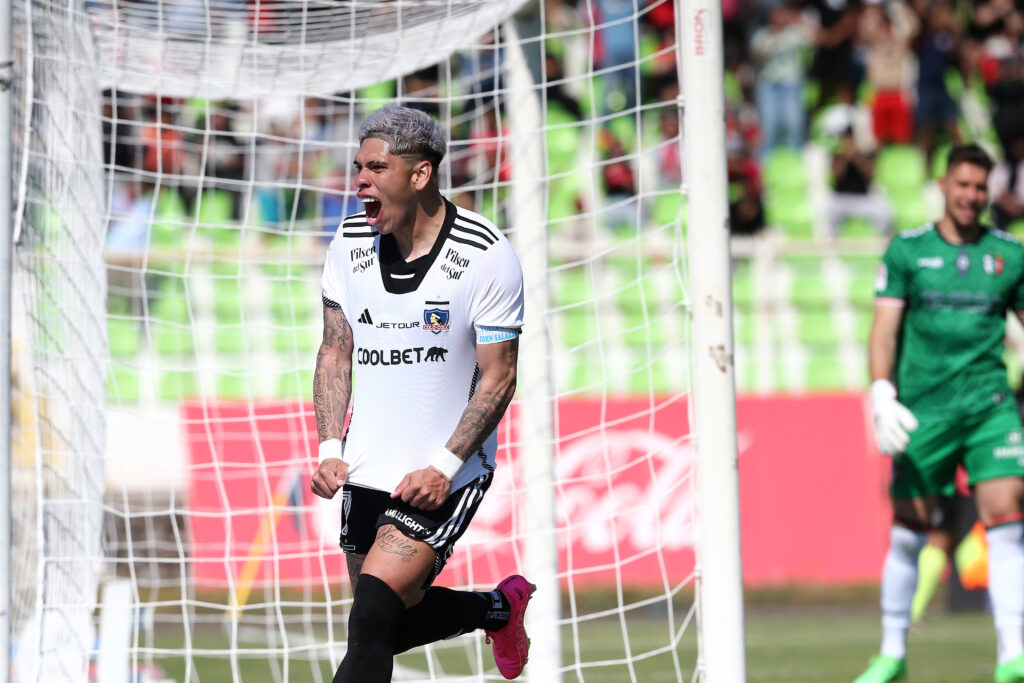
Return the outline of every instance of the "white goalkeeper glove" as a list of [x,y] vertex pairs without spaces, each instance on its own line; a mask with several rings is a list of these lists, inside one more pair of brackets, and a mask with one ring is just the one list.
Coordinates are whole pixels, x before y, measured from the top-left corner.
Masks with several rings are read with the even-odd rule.
[[870,394],[874,418],[874,430],[877,447],[882,454],[895,455],[903,452],[910,441],[910,432],[916,430],[919,425],[918,421],[909,409],[896,400],[897,393],[895,387],[889,380],[879,379],[870,384]]

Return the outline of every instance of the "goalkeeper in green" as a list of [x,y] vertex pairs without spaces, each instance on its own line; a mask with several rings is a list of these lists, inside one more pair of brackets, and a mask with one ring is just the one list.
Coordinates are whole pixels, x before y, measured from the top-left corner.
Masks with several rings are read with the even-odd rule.
[[870,392],[878,450],[893,457],[891,491],[894,515],[881,586],[882,649],[855,683],[885,683],[906,677],[905,646],[917,576],[917,557],[925,541],[938,495],[953,480],[958,463],[965,465],[989,546],[989,593],[996,630],[998,659],[993,679],[998,683],[1024,681],[1024,550],[1021,501],[1024,494],[1024,452],[1021,423],[1002,358],[1007,311],[1024,317],[1024,247],[1012,237],[979,222],[987,201],[987,181],[993,162],[979,146],[966,145],[953,148],[941,186],[944,197],[944,214],[938,222],[900,233],[890,243],[877,274],[875,314],[869,344]]

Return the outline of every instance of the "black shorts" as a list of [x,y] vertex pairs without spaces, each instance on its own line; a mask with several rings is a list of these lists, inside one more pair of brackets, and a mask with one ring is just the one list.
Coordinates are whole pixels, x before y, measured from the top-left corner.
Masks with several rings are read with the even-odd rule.
[[454,545],[467,529],[492,480],[492,473],[487,472],[472,482],[452,492],[440,508],[428,511],[416,508],[398,498],[392,499],[389,492],[345,483],[342,493],[342,511],[340,545],[345,553],[364,555],[368,553],[375,539],[379,527],[391,524],[408,537],[425,543],[436,551],[435,568],[424,584],[424,588],[428,587],[442,570],[454,549]]

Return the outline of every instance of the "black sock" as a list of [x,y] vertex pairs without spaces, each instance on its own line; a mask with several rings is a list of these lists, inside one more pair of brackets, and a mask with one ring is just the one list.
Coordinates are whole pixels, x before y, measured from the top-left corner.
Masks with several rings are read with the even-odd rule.
[[451,638],[480,628],[495,631],[507,624],[509,617],[509,605],[504,595],[499,591],[480,593],[453,590],[441,587],[432,587],[426,591],[422,602],[404,612],[395,639],[395,654],[429,643]]
[[372,575],[362,574],[358,580],[348,624],[348,650],[333,679],[333,683],[390,683],[393,669],[393,650],[399,624],[405,610],[403,601],[385,582]]

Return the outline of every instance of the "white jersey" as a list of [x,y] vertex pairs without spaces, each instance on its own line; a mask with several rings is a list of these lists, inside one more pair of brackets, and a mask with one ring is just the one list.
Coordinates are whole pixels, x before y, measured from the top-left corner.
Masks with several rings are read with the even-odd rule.
[[[394,236],[382,236],[367,225],[364,212],[344,219],[328,250],[322,281],[325,305],[339,304],[353,330],[353,377],[352,416],[344,441],[344,459],[349,465],[349,483],[392,492],[407,473],[428,466],[452,435],[476,387],[478,374],[476,344],[508,338],[508,333],[489,328],[519,331],[523,323],[523,282],[520,264],[508,240],[486,218],[445,201],[447,216],[431,253],[407,263],[400,257]],[[452,491],[494,469],[498,435],[493,432],[453,477]]]

